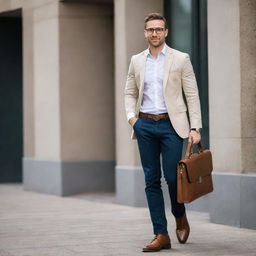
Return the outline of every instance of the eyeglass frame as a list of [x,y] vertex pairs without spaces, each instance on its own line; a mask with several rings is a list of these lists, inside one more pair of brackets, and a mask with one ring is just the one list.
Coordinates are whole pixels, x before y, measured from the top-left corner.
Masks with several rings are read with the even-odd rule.
[[[158,35],[162,33],[167,29],[162,27],[158,27],[156,28],[145,28],[145,31],[149,34],[154,34],[155,31],[157,35],[158,33]],[[158,28],[159,31],[157,31]]]

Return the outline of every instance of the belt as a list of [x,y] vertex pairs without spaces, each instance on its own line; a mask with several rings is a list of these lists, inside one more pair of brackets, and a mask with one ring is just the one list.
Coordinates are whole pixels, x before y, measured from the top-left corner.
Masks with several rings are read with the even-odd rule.
[[139,112],[139,117],[152,119],[156,121],[160,120],[161,119],[169,119],[169,117],[168,113],[158,114],[158,115],[143,113],[144,112]]

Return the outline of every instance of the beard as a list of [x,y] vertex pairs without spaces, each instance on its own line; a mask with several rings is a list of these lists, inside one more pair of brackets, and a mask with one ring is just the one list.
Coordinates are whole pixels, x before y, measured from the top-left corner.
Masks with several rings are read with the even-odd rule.
[[[149,43],[151,47],[157,48],[163,45],[165,41],[164,37],[163,39],[153,38],[152,39],[148,39],[148,43]],[[153,40],[156,39],[158,40]]]

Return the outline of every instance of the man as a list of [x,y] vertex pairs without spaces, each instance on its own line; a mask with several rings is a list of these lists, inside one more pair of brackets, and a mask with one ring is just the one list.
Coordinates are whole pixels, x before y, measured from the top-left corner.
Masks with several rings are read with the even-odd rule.
[[[201,115],[200,104],[197,85],[192,66],[188,54],[172,49],[165,44],[165,38],[169,32],[166,26],[166,21],[164,17],[157,13],[152,13],[146,17],[145,22],[144,35],[149,45],[148,49],[136,55],[132,56],[127,78],[125,89],[125,105],[127,118],[130,124],[133,128],[132,137],[133,139],[137,138],[141,161],[145,176],[145,190],[152,223],[155,236],[151,243],[142,248],[144,252],[158,251],[162,249],[167,249],[171,248],[171,242],[168,233],[164,202],[161,186],[161,175],[160,154],[162,157],[162,166],[165,179],[168,185],[169,193],[171,201],[172,211],[176,221],[176,234],[180,243],[185,243],[188,238],[190,230],[186,214],[184,204],[177,203],[177,180],[176,167],[178,162],[182,156],[183,139],[188,137],[196,144],[200,141]],[[183,92],[185,96],[187,104],[184,103]],[[189,123],[187,115],[187,107],[189,115]]]

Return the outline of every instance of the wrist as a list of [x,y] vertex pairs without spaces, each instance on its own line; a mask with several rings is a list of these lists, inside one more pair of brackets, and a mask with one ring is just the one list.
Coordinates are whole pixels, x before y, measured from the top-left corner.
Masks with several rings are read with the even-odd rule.
[[127,114],[127,119],[129,123],[131,119],[136,116],[134,112],[130,112]]
[[191,128],[190,131],[194,131],[198,133],[202,132],[201,131],[201,128]]

